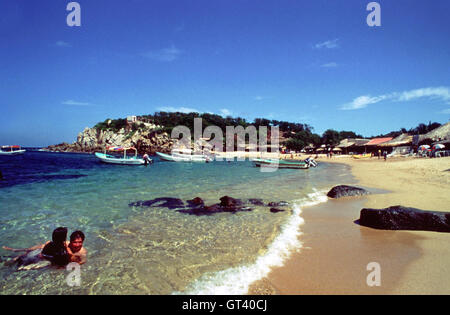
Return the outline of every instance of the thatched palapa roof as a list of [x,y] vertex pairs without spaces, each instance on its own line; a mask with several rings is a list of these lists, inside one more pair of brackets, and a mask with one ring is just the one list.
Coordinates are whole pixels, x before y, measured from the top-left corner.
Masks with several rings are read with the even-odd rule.
[[380,146],[385,147],[391,147],[404,146],[412,144],[413,138],[413,136],[406,133],[404,133],[395,138],[391,140],[380,144]]
[[340,140],[342,141],[335,147],[340,148],[348,148],[354,146],[362,146],[369,142],[371,140],[367,139],[361,139],[347,138],[347,139]]
[[382,138],[376,138],[372,139],[364,145],[369,146],[380,146],[382,144],[392,140],[394,138],[390,137],[386,137]]
[[450,122],[447,123],[431,131],[424,135],[420,135],[419,142],[425,142],[423,141],[434,142],[439,142],[447,140],[450,140]]

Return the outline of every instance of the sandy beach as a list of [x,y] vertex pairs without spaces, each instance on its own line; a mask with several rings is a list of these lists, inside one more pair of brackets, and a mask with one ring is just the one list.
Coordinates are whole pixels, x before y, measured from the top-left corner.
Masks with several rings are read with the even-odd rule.
[[[450,261],[450,234],[424,231],[388,231],[372,229],[358,225],[354,221],[358,219],[360,211],[363,207],[382,208],[397,205],[413,207],[425,210],[450,211],[450,158],[429,159],[425,158],[393,158],[386,160],[375,158],[364,160],[355,160],[349,157],[334,157],[330,159],[319,157],[320,162],[343,163],[350,165],[358,186],[389,191],[385,193],[378,193],[363,197],[332,200],[320,205],[303,209],[302,216],[306,222],[301,228],[303,233],[300,237],[303,247],[291,256],[283,267],[274,269],[267,278],[251,287],[250,293],[259,294],[269,293],[274,294],[450,294],[450,276],[446,268]],[[366,280],[369,273],[366,266],[372,262],[377,262],[381,269],[381,286],[368,286]]]

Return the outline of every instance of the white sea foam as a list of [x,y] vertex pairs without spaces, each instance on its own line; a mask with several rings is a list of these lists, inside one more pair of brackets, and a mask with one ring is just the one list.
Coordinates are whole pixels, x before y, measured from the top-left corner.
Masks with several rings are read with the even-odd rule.
[[280,233],[269,246],[267,251],[263,255],[259,256],[253,264],[240,266],[231,268],[211,274],[206,274],[190,284],[184,292],[174,292],[174,294],[207,295],[243,295],[247,293],[251,284],[256,281],[262,279],[267,276],[273,267],[281,267],[294,251],[299,251],[302,247],[302,242],[298,239],[302,233],[300,227],[304,224],[304,220],[301,216],[302,211],[302,207],[307,207],[322,203],[327,201],[327,197],[324,192],[318,191],[308,194],[306,198],[295,201],[293,207],[293,212],[286,223],[282,227]]

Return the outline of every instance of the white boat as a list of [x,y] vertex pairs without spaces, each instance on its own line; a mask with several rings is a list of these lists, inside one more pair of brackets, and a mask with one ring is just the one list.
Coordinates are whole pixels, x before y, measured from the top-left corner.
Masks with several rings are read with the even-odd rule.
[[0,149],[0,155],[18,155],[22,154],[27,151],[25,149],[21,149],[21,147],[17,145],[7,145],[5,146],[1,146]]
[[162,160],[166,161],[181,162],[209,162],[210,160],[208,156],[204,155],[200,155],[192,154],[192,150],[172,150],[172,154],[167,154],[159,152],[155,152],[161,159]]
[[[107,147],[104,153],[95,152],[95,155],[101,162],[113,164],[128,165],[142,165],[147,164],[153,162],[149,157],[145,155],[144,158],[139,158],[137,155],[137,150],[133,147],[128,148],[118,147]],[[123,157],[118,157],[107,153],[107,151],[116,152],[123,152]],[[127,156],[127,151],[131,150],[135,150],[135,156]]]
[[265,167],[280,168],[301,169],[307,169],[310,167],[308,163],[304,161],[288,161],[284,160],[266,159],[254,159],[253,162],[256,167]]

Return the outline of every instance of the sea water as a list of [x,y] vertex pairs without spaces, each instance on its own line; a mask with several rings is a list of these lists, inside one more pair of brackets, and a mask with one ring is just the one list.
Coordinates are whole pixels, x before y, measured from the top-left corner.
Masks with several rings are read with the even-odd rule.
[[[267,275],[271,268],[282,265],[292,252],[301,249],[302,206],[327,201],[324,192],[335,184],[349,181],[349,169],[345,165],[321,163],[318,167],[306,170],[292,169],[280,169],[274,172],[262,172],[249,161],[239,162],[185,163],[165,162],[157,159],[149,166],[130,166],[102,164],[92,155],[27,151],[23,156],[0,157],[0,169],[4,178],[0,183],[0,245],[18,248],[28,247],[48,241],[55,227],[66,226],[70,233],[81,229],[86,235],[85,246],[88,251],[88,261],[80,269],[81,285],[70,287],[65,279],[71,272],[51,267],[40,270],[16,271],[16,267],[3,264],[14,255],[0,248],[0,294],[246,294],[251,283]],[[200,196],[208,206],[219,202],[220,198],[225,195],[244,200],[255,198],[262,199],[264,203],[286,201],[289,205],[283,212],[271,213],[270,207],[250,205],[251,211],[217,213],[206,216],[196,216],[163,207],[148,207],[130,206],[131,203],[165,197],[178,198],[184,201]]]

